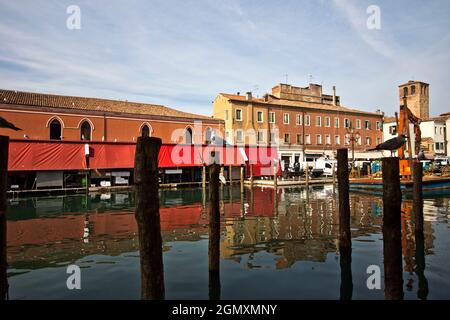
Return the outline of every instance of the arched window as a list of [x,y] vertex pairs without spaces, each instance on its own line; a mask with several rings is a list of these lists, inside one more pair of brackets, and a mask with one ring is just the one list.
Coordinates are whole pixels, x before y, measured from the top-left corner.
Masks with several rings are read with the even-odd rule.
[[188,127],[185,132],[185,143],[188,144],[193,144],[193,140],[192,129],[189,127]]
[[56,120],[58,119],[53,119],[50,124],[49,126],[50,128],[50,140],[61,140],[62,138],[62,127],[60,121]]
[[81,140],[85,140],[90,141],[91,139],[91,126],[89,122],[84,120],[80,127],[80,138]]
[[146,124],[144,124],[141,129],[141,136],[144,137],[149,137],[150,135],[150,129],[148,125]]
[[416,87],[414,86],[412,86],[411,89],[411,95],[415,95],[416,91]]
[[403,89],[403,96],[408,96],[408,89],[409,88],[405,87]]
[[211,128],[207,128],[205,132],[205,144],[211,144],[212,140],[212,134],[213,132]]

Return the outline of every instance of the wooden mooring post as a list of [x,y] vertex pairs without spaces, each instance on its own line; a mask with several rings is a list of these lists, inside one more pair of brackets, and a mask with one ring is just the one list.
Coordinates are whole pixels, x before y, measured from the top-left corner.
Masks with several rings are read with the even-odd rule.
[[419,281],[418,286],[417,297],[423,300],[427,299],[428,293],[428,282],[424,273],[426,264],[425,261],[425,251],[423,205],[423,194],[422,190],[423,170],[422,162],[413,162],[413,209],[415,232],[415,256],[416,266],[415,271]]
[[384,263],[385,285],[385,298],[389,300],[398,300],[403,299],[403,279],[401,231],[401,207],[402,197],[400,185],[399,157],[382,158],[383,196],[383,247]]
[[161,139],[152,137],[139,137],[137,142],[135,160],[134,177],[136,192],[136,206],[135,217],[138,225],[140,256],[141,278],[141,298],[147,300],[160,300],[165,298],[164,277],[160,220],[159,205],[158,156],[161,145]]
[[332,178],[333,190],[333,194],[335,193],[336,185],[336,166],[333,162],[332,171]]
[[277,190],[278,184],[278,180],[277,178],[278,168],[276,164],[273,168],[273,172],[274,186],[275,191]]
[[423,194],[422,190],[423,168],[421,162],[414,162],[413,165],[413,210],[414,218],[415,232],[423,232]]
[[219,178],[220,165],[216,164],[211,164],[209,167],[209,186],[210,190],[209,197],[209,236],[208,247],[209,269],[209,296],[211,300],[216,300],[220,299],[220,226],[219,183],[220,183]]
[[253,170],[253,165],[254,164],[250,163],[250,187],[253,188],[254,181]]
[[340,257],[341,280],[340,289],[340,300],[352,300],[353,289],[352,272],[351,265],[352,259],[351,254],[352,256],[352,251],[351,247],[339,247]]
[[229,175],[230,187],[232,186],[233,182],[233,166],[231,165],[229,165]]
[[307,162],[305,162],[306,166],[305,167],[305,181],[307,187],[309,184],[309,166]]
[[6,219],[7,201],[6,193],[7,191],[7,176],[8,164],[9,142],[9,137],[4,136],[0,136],[0,300],[8,300],[8,293],[7,264],[7,223]]
[[240,189],[241,193],[244,193],[244,185],[245,171],[244,171],[245,169],[243,165],[241,165],[240,170]]
[[348,149],[337,149],[337,158],[338,168],[337,172],[338,180],[339,214],[339,248],[351,248],[350,214],[349,189],[349,181],[348,158]]
[[206,165],[203,165],[202,168],[202,188],[205,189],[206,187]]

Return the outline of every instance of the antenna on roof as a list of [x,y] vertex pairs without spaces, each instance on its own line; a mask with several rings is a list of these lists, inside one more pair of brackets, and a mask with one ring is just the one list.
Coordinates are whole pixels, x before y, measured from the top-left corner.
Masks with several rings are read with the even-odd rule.
[[312,83],[313,79],[313,77],[310,73],[309,78],[309,83]]
[[285,84],[288,84],[288,74],[284,74],[285,80],[286,78]]

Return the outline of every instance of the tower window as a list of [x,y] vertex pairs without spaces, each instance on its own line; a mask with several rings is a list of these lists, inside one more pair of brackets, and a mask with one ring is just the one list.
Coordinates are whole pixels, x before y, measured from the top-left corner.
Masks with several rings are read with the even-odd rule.
[[416,93],[416,88],[417,87],[413,86],[411,88],[411,95],[415,95]]
[[409,88],[405,87],[403,89],[403,96],[408,96],[408,89]]
[[144,137],[149,137],[150,135],[150,130],[149,126],[145,124],[145,125],[142,126],[141,132],[141,136]]

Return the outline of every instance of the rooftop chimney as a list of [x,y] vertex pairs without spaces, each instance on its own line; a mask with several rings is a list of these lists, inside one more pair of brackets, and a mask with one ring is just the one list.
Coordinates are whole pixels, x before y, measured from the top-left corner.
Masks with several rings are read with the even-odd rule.
[[252,92],[248,92],[247,91],[246,96],[247,101],[252,101]]
[[332,87],[333,91],[333,105],[336,106],[336,87],[334,86]]

